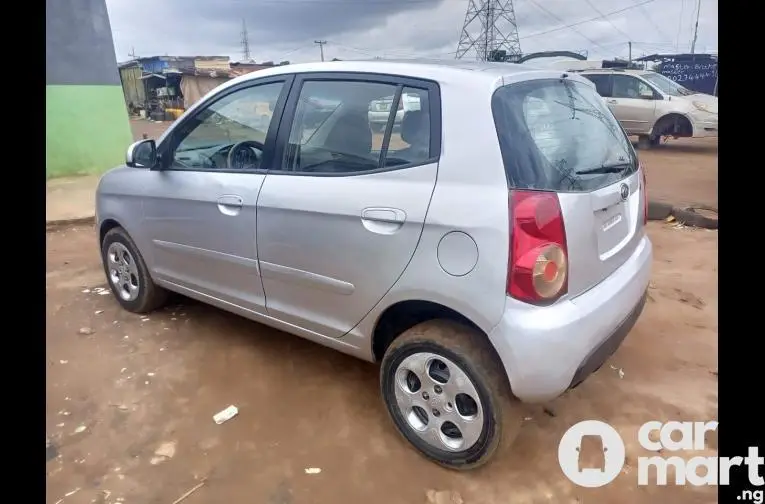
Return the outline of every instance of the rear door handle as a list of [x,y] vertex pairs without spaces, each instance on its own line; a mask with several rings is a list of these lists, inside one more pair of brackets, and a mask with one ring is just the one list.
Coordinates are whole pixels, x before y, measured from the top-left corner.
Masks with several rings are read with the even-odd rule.
[[367,208],[362,211],[361,220],[363,225],[368,231],[379,234],[394,234],[404,225],[406,218],[406,214],[403,210],[392,208]]
[[617,100],[613,99],[609,99],[605,101],[607,101],[607,103],[612,104],[616,104],[618,103]]
[[243,200],[240,196],[232,195],[225,195],[218,198],[217,203],[219,211],[225,215],[233,216],[238,215],[243,205]]
[[362,215],[363,220],[388,223],[403,223],[407,217],[403,210],[391,208],[368,208],[363,210]]

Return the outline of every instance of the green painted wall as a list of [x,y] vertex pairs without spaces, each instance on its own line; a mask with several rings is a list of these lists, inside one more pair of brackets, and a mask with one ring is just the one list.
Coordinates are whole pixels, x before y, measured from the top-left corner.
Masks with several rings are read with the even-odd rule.
[[46,85],[46,178],[84,174],[98,174],[124,162],[124,156],[127,148],[133,140],[121,85]]

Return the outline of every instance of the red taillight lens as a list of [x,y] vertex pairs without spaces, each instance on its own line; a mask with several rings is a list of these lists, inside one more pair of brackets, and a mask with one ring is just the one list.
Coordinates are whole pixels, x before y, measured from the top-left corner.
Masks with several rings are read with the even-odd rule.
[[566,237],[562,213],[557,194],[548,192],[513,190],[510,194],[511,239],[507,283],[507,294],[522,301],[533,303],[553,302],[567,292],[568,267]]
[[646,180],[645,169],[642,165],[639,165],[640,177],[641,186],[640,187],[642,195],[643,209],[643,216],[644,226],[648,221],[648,208],[647,187]]

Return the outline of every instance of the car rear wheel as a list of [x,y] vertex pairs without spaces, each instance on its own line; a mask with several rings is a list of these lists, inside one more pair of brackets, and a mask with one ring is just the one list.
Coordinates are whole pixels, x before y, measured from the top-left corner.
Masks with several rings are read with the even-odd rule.
[[516,437],[523,419],[520,404],[512,399],[505,375],[495,355],[483,337],[469,327],[446,320],[433,320],[416,325],[398,337],[388,348],[382,361],[380,376],[382,396],[388,411],[399,432],[421,453],[432,461],[451,469],[466,470],[481,466],[490,460],[501,443],[509,446]]
[[124,309],[134,313],[147,313],[160,307],[166,302],[168,293],[160,287],[155,285],[149,274],[148,269],[141,255],[133,241],[124,229],[120,227],[115,227],[107,232],[102,242],[101,251],[103,267],[112,292],[117,300]]

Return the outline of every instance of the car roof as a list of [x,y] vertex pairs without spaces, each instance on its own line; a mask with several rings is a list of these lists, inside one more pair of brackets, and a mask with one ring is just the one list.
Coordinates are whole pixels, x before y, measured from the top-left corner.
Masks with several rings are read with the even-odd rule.
[[372,60],[355,60],[305,63],[284,65],[249,73],[236,79],[239,82],[270,76],[286,74],[317,72],[354,72],[387,74],[438,81],[462,79],[496,80],[505,76],[525,74],[550,73],[549,69],[543,69],[510,63],[502,63],[462,60],[429,60],[423,59],[391,60],[376,59]]
[[638,69],[630,69],[608,68],[605,69],[585,69],[575,72],[578,73],[609,73],[618,74],[639,75],[643,75],[651,73],[656,73],[648,70]]

